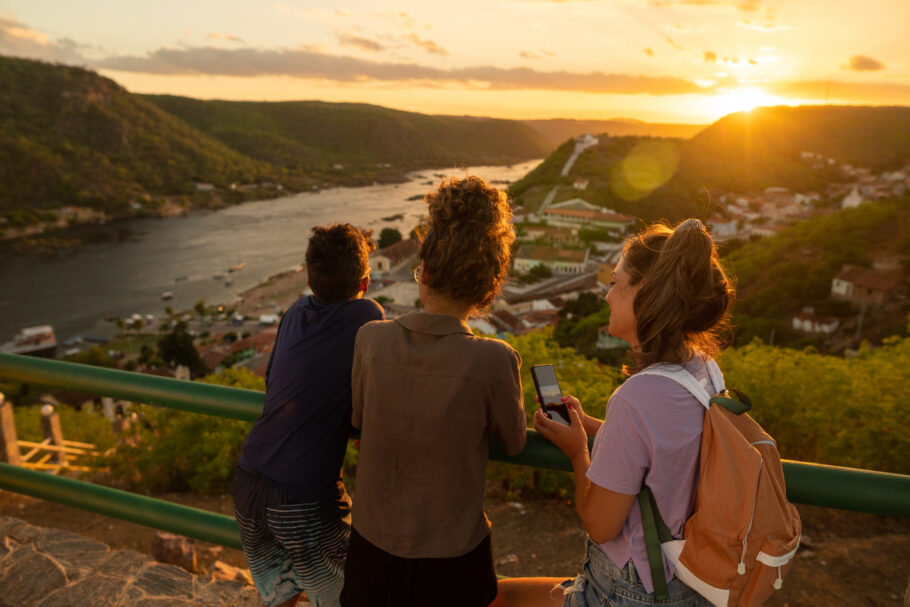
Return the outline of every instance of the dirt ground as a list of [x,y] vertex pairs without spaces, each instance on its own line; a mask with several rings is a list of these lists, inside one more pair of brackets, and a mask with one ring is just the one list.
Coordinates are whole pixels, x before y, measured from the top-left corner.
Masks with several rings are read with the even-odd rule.
[[[813,507],[799,506],[804,528],[803,545],[783,586],[767,604],[771,607],[802,607],[835,605],[890,606],[902,605],[910,573],[910,519],[895,519]],[[543,499],[513,500],[490,486],[484,508],[493,524],[493,543],[497,572],[506,576],[574,576],[581,568],[585,535],[573,506],[563,501]],[[155,530],[56,504],[0,490],[0,515],[19,518],[36,525],[67,530],[96,539],[116,548],[127,548],[151,554]],[[242,552],[195,541],[201,574],[208,572],[216,559],[235,566],[245,567]],[[231,496],[203,496],[191,494],[163,494],[155,497],[232,515]]]

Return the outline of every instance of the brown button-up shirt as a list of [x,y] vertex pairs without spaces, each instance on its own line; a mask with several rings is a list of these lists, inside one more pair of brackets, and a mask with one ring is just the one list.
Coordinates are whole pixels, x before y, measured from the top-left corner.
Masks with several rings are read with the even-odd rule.
[[356,340],[352,375],[353,425],[362,429],[353,508],[353,527],[367,540],[387,552],[404,558],[435,558],[460,556],[472,550],[489,532],[490,525],[482,509],[490,436],[497,438],[511,455],[524,449],[526,425],[519,374],[520,356],[503,341],[476,337],[464,323],[454,317],[415,312],[390,321],[371,322],[360,328]]

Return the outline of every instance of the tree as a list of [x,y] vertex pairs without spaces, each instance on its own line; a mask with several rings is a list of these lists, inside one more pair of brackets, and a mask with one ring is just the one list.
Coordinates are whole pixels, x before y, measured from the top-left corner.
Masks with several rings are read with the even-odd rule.
[[198,317],[204,316],[206,312],[205,301],[204,299],[200,299],[194,306],[194,309]]
[[170,306],[165,306],[165,311],[166,315],[170,316],[174,316],[173,315],[174,312],[172,307]]
[[193,338],[188,332],[186,323],[180,320],[170,331],[158,339],[158,353],[160,358],[170,365],[175,366],[182,365],[188,367],[193,376],[200,376],[205,374],[209,371],[201,358],[193,342]]
[[392,245],[402,240],[402,235],[399,230],[392,228],[383,228],[380,234],[378,247],[381,249]]

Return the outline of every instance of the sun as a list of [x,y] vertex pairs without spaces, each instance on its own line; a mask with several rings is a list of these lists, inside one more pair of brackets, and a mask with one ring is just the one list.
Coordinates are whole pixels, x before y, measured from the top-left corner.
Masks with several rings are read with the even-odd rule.
[[717,118],[736,112],[749,111],[759,106],[785,105],[786,101],[782,98],[771,95],[757,87],[745,87],[713,96],[708,102],[711,107],[711,113]]

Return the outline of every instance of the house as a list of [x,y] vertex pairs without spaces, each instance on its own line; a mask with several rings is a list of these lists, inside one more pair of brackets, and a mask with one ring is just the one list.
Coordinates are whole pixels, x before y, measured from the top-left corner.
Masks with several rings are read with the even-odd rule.
[[900,270],[881,270],[873,268],[865,268],[849,264],[844,265],[840,273],[832,280],[831,293],[832,297],[850,301],[856,304],[866,303],[878,306],[891,301],[897,288],[901,283],[901,275]]
[[585,190],[589,184],[589,180],[584,178],[579,177],[574,180],[573,184],[573,188],[577,190]]
[[812,308],[806,308],[800,313],[793,316],[792,321],[792,325],[793,329],[809,333],[817,333],[829,335],[836,331],[839,325],[838,319],[832,316],[817,315]]
[[525,229],[527,238],[534,239],[541,238],[552,244],[574,244],[578,242],[578,228],[565,228],[545,226],[530,226]]
[[559,226],[581,226],[623,232],[635,224],[637,220],[633,217],[601,209],[593,210],[578,210],[571,208],[560,208],[555,204],[543,211],[544,216],[551,224]]
[[541,265],[548,267],[552,272],[559,274],[579,274],[583,272],[588,259],[588,250],[578,250],[536,245],[521,245],[515,255],[513,265],[516,272],[526,273],[536,266]]
[[370,264],[373,271],[383,274],[396,271],[412,260],[418,252],[420,245],[415,239],[409,238],[400,241],[394,244],[374,252],[370,257]]
[[854,208],[867,201],[860,192],[858,186],[854,185],[849,194],[842,199],[841,205],[841,209]]
[[737,222],[734,220],[726,220],[718,218],[714,218],[708,222],[712,237],[717,240],[735,237],[738,231]]

